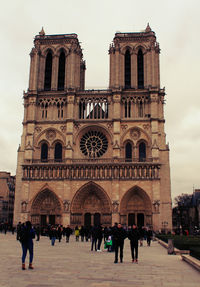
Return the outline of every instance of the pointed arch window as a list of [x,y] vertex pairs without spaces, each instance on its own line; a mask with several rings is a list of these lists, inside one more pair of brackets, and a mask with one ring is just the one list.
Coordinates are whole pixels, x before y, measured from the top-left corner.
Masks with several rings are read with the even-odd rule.
[[55,161],[62,161],[62,144],[60,143],[56,143],[54,153],[54,157]]
[[137,57],[137,70],[138,74],[137,72],[138,76],[138,89],[143,89],[144,87],[144,68],[143,53],[141,49],[139,49]]
[[125,147],[125,161],[127,162],[131,162],[132,160],[132,144],[128,142]]
[[142,141],[139,145],[139,162],[143,162],[146,161],[146,144],[143,142]]
[[51,90],[51,86],[52,70],[52,53],[49,51],[46,57],[45,70],[45,75],[44,86],[44,90]]
[[59,59],[59,63],[58,78],[58,90],[64,90],[65,78],[65,53],[62,51],[60,54]]
[[139,117],[143,117],[144,115],[144,105],[142,101],[142,99],[138,104],[138,113]]
[[130,51],[128,50],[126,50],[125,56],[124,60],[125,58],[125,88],[130,88],[131,86],[131,58]]
[[44,142],[41,146],[41,161],[47,161],[48,159],[48,145],[45,143]]

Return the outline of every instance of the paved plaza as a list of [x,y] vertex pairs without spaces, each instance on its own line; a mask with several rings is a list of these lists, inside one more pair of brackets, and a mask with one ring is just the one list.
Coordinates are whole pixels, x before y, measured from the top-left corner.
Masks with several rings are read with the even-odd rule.
[[90,252],[90,242],[75,242],[74,236],[71,237],[69,244],[65,242],[64,238],[60,244],[57,240],[55,246],[50,246],[50,240],[46,237],[41,237],[40,242],[34,241],[34,270],[21,270],[21,248],[20,243],[16,240],[16,236],[11,234],[0,234],[0,287],[58,287],[66,286],[79,287],[112,287],[140,286],[151,287],[178,287],[176,286],[196,287],[200,287],[200,273],[186,263],[177,255],[168,255],[166,250],[156,242],[153,242],[151,247],[144,246],[139,248],[139,264],[133,264],[131,260],[129,240],[125,239],[124,258],[124,263],[114,264],[114,253],[105,252]]

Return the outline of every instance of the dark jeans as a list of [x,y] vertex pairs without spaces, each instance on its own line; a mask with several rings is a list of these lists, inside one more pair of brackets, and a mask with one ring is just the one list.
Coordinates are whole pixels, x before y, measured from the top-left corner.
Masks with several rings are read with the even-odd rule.
[[115,261],[118,261],[118,251],[120,247],[120,259],[122,262],[123,258],[123,252],[124,244],[124,240],[122,241],[117,241],[116,239],[115,244]]
[[22,263],[25,263],[26,256],[27,254],[27,250],[29,250],[29,263],[32,263],[33,259],[33,242],[32,244],[30,243],[28,244],[22,244]]
[[92,238],[91,251],[93,251],[93,246],[95,246],[95,252],[97,249],[97,245],[96,247],[97,243],[97,238],[93,238],[92,236]]
[[97,249],[100,250],[102,241],[102,238],[98,238],[98,245]]
[[151,243],[151,237],[149,238],[148,236],[147,239],[147,244],[149,247]]
[[134,259],[138,259],[138,241],[137,243],[132,241],[130,241],[131,251],[133,261]]

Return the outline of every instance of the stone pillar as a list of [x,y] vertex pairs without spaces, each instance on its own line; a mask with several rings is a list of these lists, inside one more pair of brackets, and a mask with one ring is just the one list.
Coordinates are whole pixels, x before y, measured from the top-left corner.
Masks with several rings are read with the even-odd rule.
[[31,59],[30,63],[30,67],[29,82],[29,90],[33,91],[31,90],[33,90],[34,83],[33,85],[34,80],[34,76],[35,64],[36,53],[35,48],[33,48],[30,54],[30,59]]
[[114,47],[110,47],[109,53],[110,55],[110,74],[109,83],[109,87],[112,88],[114,87],[115,79],[115,58],[114,51]]
[[115,56],[115,88],[119,88],[120,84],[119,83],[120,67],[120,49],[118,49],[120,48],[116,49]]
[[45,60],[46,60],[45,56],[41,55],[39,59],[39,69],[38,84],[38,90],[44,90],[44,86],[45,70]]

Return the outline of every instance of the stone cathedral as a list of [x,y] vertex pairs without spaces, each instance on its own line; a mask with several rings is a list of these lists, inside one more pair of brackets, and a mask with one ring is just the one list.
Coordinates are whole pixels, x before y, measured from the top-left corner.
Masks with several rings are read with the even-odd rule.
[[77,34],[46,35],[43,29],[34,39],[34,46],[30,54],[30,73],[28,90],[24,94],[24,108],[23,131],[18,152],[15,199],[14,224],[20,221],[31,220],[32,224],[59,224],[75,226],[101,224],[105,226],[110,226],[117,222],[127,225],[150,226],[156,231],[164,229],[171,230],[172,221],[169,152],[169,148],[166,143],[164,127],[165,123],[164,114],[165,90],[160,88],[159,47],[155,34],[148,25],[143,32],[123,33],[117,32],[109,49],[110,68],[108,89],[102,90],[85,90],[85,74],[86,66]]

